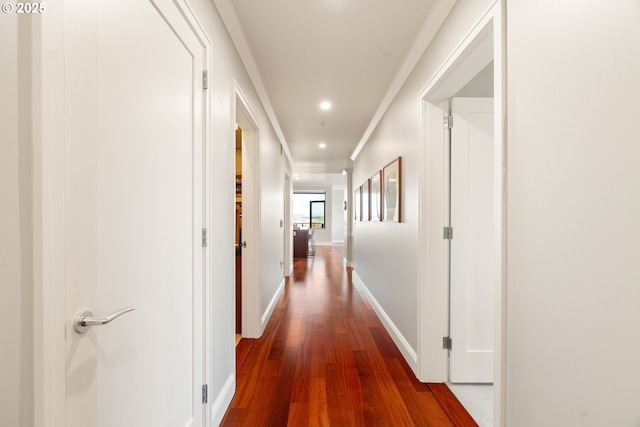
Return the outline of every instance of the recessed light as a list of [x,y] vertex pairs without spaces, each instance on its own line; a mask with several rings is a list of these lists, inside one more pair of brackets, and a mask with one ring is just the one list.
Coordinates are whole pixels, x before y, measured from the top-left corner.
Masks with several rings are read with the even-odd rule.
[[326,143],[322,142],[320,144],[319,142],[319,147],[322,148],[326,148],[327,144],[326,146]]
[[324,102],[321,102],[320,107],[321,109],[327,111],[325,110],[330,110],[332,106],[330,102],[326,101],[322,101]]

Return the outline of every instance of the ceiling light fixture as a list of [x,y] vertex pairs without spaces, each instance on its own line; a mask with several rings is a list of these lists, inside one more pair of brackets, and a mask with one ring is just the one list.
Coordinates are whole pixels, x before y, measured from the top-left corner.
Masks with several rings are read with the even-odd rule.
[[325,110],[330,110],[332,106],[330,102],[326,101],[322,101],[324,102],[321,102],[320,107],[321,109],[327,111]]
[[319,142],[319,147],[322,148],[326,148],[327,144],[326,146],[326,143],[322,142],[320,144]]

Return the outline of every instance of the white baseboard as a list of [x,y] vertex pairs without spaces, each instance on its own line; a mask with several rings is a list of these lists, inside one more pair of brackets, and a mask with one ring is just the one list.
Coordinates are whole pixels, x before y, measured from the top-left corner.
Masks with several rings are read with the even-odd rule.
[[352,261],[347,261],[347,259],[345,258],[343,258],[343,267],[353,268],[354,264]]
[[380,319],[389,334],[416,376],[418,371],[417,357],[417,353],[411,346],[368,289],[364,283],[354,270],[352,276],[353,282],[363,294],[370,304]]
[[271,300],[267,308],[263,314],[262,318],[261,331],[260,336],[265,329],[268,322],[276,306],[278,301],[284,290],[285,284],[285,279],[283,279],[277,290]]
[[215,426],[219,426],[230,404],[235,392],[235,374],[231,374],[227,379],[220,392],[212,402],[211,411],[211,421],[210,425]]
[[337,243],[337,245],[344,244],[344,240],[332,240],[332,244],[336,245]]

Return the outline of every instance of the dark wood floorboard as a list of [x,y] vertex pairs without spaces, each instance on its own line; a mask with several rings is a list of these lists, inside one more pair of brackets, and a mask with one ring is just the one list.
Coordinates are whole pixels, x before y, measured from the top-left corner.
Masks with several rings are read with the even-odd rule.
[[255,340],[251,339],[243,338],[238,343],[236,346],[236,368],[238,371],[244,362],[249,351]]
[[261,338],[256,340],[241,340],[237,348],[237,390],[221,425],[243,427],[300,427],[323,426],[346,427],[469,427],[477,425],[444,384],[420,384],[370,306],[352,283],[350,269],[343,268],[343,246],[318,247],[315,257],[295,260],[293,276],[286,283],[285,289]]

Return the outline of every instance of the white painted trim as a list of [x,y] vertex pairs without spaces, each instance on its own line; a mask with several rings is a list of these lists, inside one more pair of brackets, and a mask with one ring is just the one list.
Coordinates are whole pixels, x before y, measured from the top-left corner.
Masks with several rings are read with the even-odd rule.
[[[438,106],[424,102],[421,96],[419,102],[420,113],[419,140],[428,142],[418,144],[419,180],[419,208],[417,262],[418,340],[418,380],[425,382],[436,382],[441,383],[447,381],[447,370],[448,356],[447,351],[442,349],[441,341],[443,337],[448,335],[448,291],[446,287],[448,274],[447,259],[448,250],[446,241],[442,239],[441,228],[432,224],[442,224],[442,228],[448,224],[444,190],[446,185],[444,170],[445,148],[442,128],[436,121],[444,116],[444,110]],[[428,138],[429,131],[436,134]],[[432,141],[441,138],[437,145]],[[433,209],[439,204],[441,208]]]
[[210,423],[207,425],[216,426],[220,424],[230,404],[235,392],[236,386],[236,381],[235,372],[227,378],[220,392],[215,399],[212,399],[211,406],[211,412]]
[[[239,84],[236,80],[233,80],[233,92],[234,98],[237,97],[241,102],[241,104],[244,109],[248,119],[252,122],[251,124],[256,131],[259,130],[258,121],[257,117],[254,112],[247,98]],[[235,129],[236,124],[235,107],[233,120],[232,129]],[[238,106],[234,104],[234,107]]]
[[[248,150],[252,150],[254,158],[252,187],[254,212],[250,215],[243,215],[243,221],[245,233],[244,237],[249,243],[243,251],[247,263],[242,285],[242,336],[249,338],[259,338],[263,330],[260,319],[262,292],[260,284],[261,270],[261,256],[260,252],[261,242],[261,209],[260,150],[260,127],[256,116],[238,82],[234,80],[232,87],[232,110],[230,128],[230,135],[235,135],[236,124],[241,116],[247,123],[243,125],[243,144]],[[235,141],[235,137],[231,137],[229,141]],[[235,200],[231,206],[235,206]]]
[[507,391],[506,387],[507,369],[506,363],[507,341],[507,293],[508,289],[507,272],[507,202],[508,198],[507,189],[507,157],[508,146],[507,133],[507,95],[506,46],[506,1],[497,0],[494,12],[494,97],[496,101],[494,116],[494,136],[496,144],[494,163],[498,165],[494,179],[499,187],[494,207],[496,214],[496,222],[497,262],[500,267],[495,306],[495,320],[494,383],[493,389],[494,393],[494,427],[506,426]]
[[58,5],[32,22],[33,136],[33,167],[34,179],[33,196],[34,234],[33,238],[34,262],[34,422],[36,427],[66,427],[66,348],[65,335],[66,295],[64,238],[65,234],[64,211],[65,116],[64,103],[65,97],[64,74],[64,0],[60,0]]
[[349,261],[348,262],[346,258],[343,258],[343,267],[348,268],[352,268],[354,267],[354,263]]
[[284,278],[275,293],[268,306],[262,316],[262,322],[261,331],[264,331],[271,316],[280,298],[284,291],[286,281]]
[[355,161],[357,157],[368,141],[368,140],[396,96],[404,84],[440,28],[444,21],[455,4],[457,0],[438,0],[434,6],[413,43],[399,70],[389,88],[359,143],[351,155],[351,160]]
[[[203,296],[204,302],[203,322],[203,358],[204,362],[202,384],[212,384],[213,370],[211,354],[213,330],[212,319],[212,311],[214,304],[211,288],[207,284],[211,283],[211,275],[213,263],[212,251],[210,247],[205,250],[205,260],[203,264]],[[212,231],[211,217],[212,212],[212,194],[211,189],[214,184],[212,178],[212,166],[213,162],[211,144],[211,95],[209,90],[204,97],[203,113],[204,117],[203,154],[204,158],[203,171],[203,207],[204,211],[202,227]],[[204,56],[203,63],[205,68],[211,76],[212,67],[211,60],[211,41],[190,5],[184,0],[174,0],[188,21],[204,48]],[[212,409],[211,398],[209,403],[204,405],[203,420],[211,419]],[[235,360],[235,346],[232,346],[233,351],[229,354],[230,360]],[[236,377],[234,372],[232,376]]]
[[496,0],[470,31],[420,92],[417,98],[420,118],[418,152],[419,176],[418,296],[418,378],[422,381],[440,381],[447,378],[447,351],[433,351],[434,340],[442,336],[442,331],[448,331],[448,307],[443,311],[443,295],[448,294],[446,277],[448,268],[447,261],[446,245],[440,244],[429,246],[430,239],[441,239],[441,227],[429,228],[428,207],[440,203],[445,206],[444,200],[435,200],[434,197],[443,197],[443,190],[430,187],[445,184],[430,178],[442,171],[431,170],[442,158],[442,152],[434,148],[445,143],[440,121],[432,124],[432,120],[441,120],[443,112],[441,103],[455,94],[455,85],[460,85],[470,78],[493,58],[494,64],[494,137],[496,142],[495,183],[496,241],[497,245],[496,262],[500,279],[496,292],[495,333],[494,402],[494,426],[502,426],[505,420],[506,396],[505,384],[506,368],[502,362],[505,358],[506,265],[506,194],[504,190],[506,178],[506,145],[504,129],[506,122],[505,68],[504,5],[501,0]]
[[415,374],[417,371],[417,353],[410,345],[406,339],[371,293],[355,271],[352,274],[352,281],[357,287],[368,301],[378,316],[386,330],[389,334],[407,362]]
[[262,81],[261,77],[252,55],[250,47],[241,26],[234,6],[231,0],[213,0],[214,3],[224,23],[252,82],[274,130],[293,169],[295,165],[293,158],[272,106],[267,92]]
[[293,187],[291,173],[285,169],[284,191],[283,228],[282,226],[284,243],[283,266],[283,270],[284,276],[288,276],[288,271],[292,270],[293,262],[293,237],[292,214],[292,203]]
[[[474,48],[482,43],[486,37],[492,34],[491,30],[497,6],[499,0],[496,0],[475,24],[463,39],[442,64],[418,95],[419,99],[429,98],[429,101],[433,103],[443,100],[450,96],[450,92],[447,88],[442,89],[449,78],[455,77],[454,73],[458,70],[466,59],[473,54]],[[469,78],[474,77],[473,73],[464,75]],[[488,53],[483,50],[482,54]],[[476,65],[473,69],[481,66]],[[491,50],[490,54],[495,53]]]
[[344,240],[332,240],[331,244],[334,245],[339,245],[344,244]]

